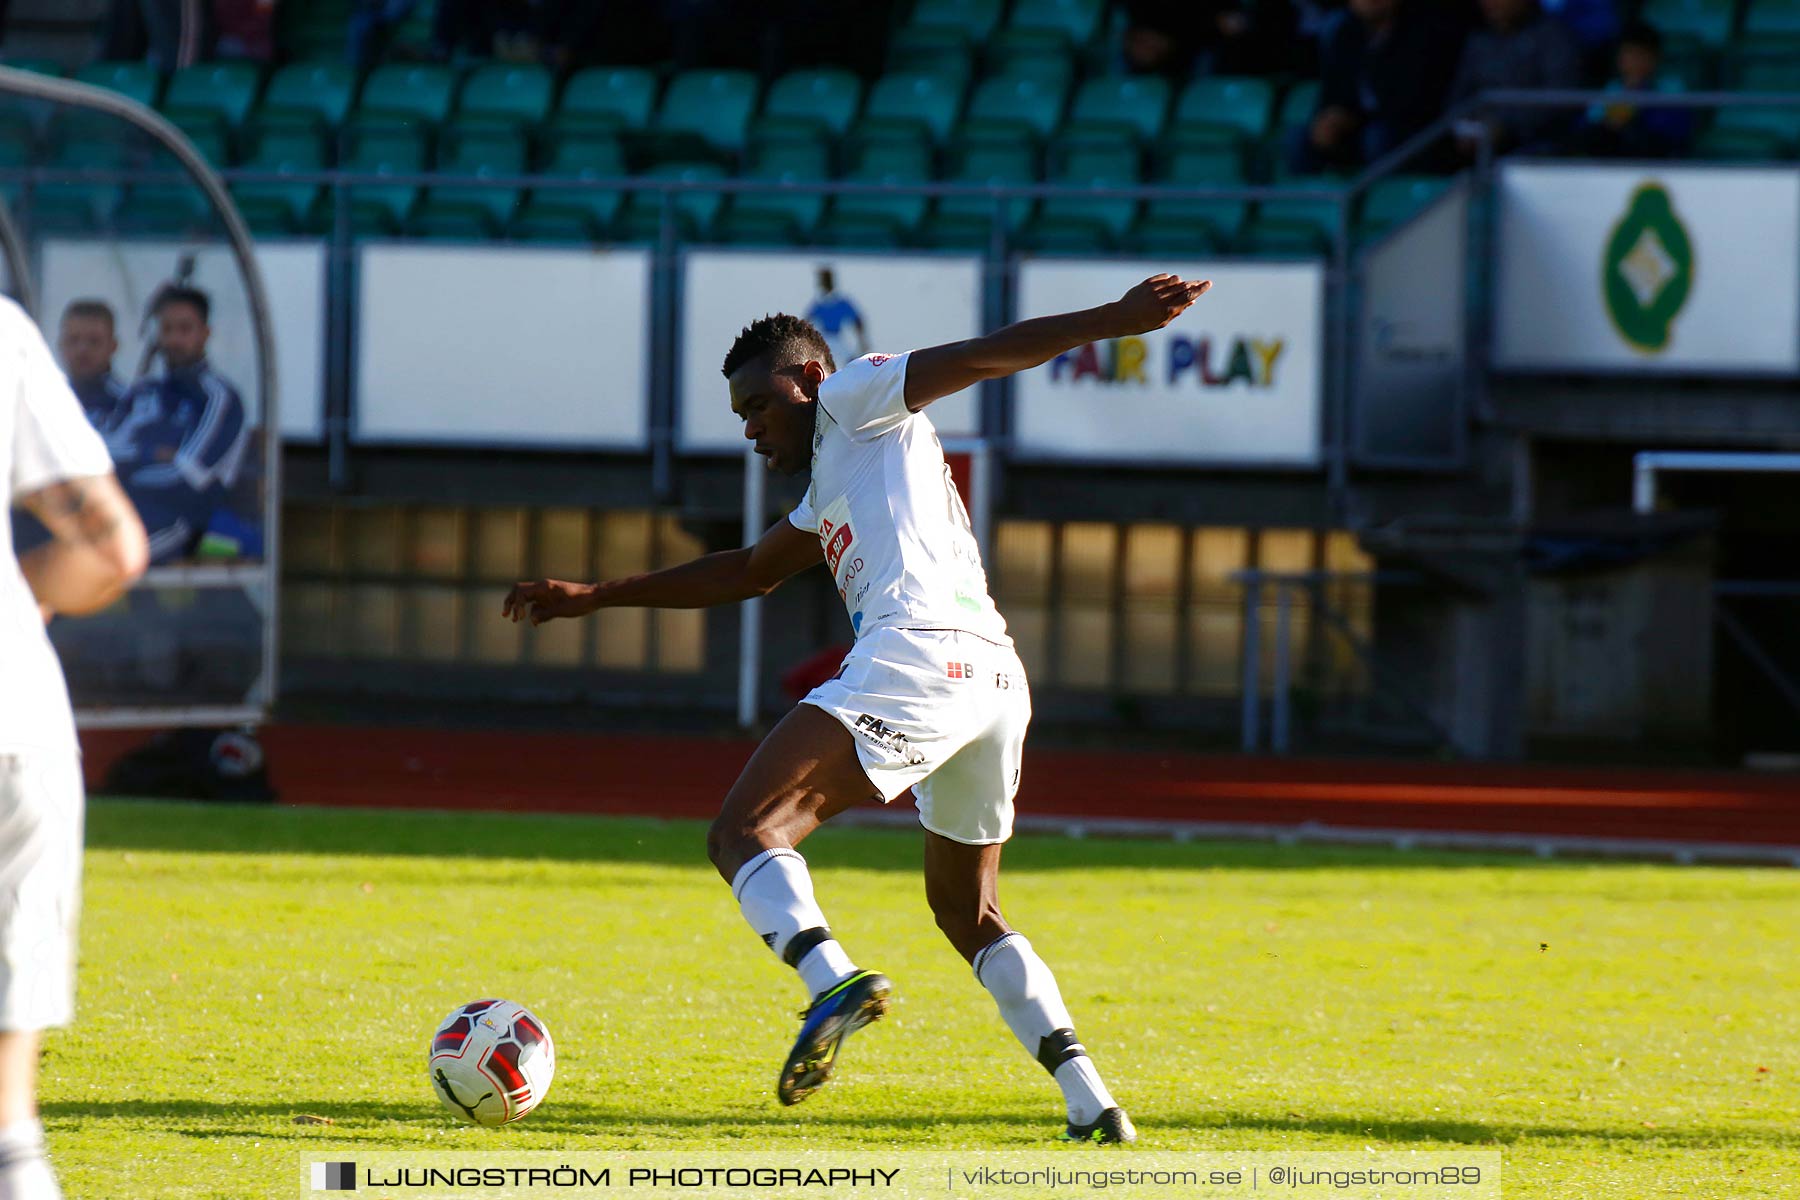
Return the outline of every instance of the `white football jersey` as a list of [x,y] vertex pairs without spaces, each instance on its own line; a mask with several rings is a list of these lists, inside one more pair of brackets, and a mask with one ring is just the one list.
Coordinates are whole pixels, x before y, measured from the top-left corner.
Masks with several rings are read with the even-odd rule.
[[819,388],[809,492],[788,518],[797,528],[816,533],[857,637],[882,627],[960,630],[1010,647],[1004,621],[990,597],[977,543],[933,425],[925,415],[910,413],[903,402],[908,355],[869,354],[827,377]]
[[[9,504],[45,487],[74,478],[104,476],[113,470],[107,448],[84,414],[37,327],[17,304],[0,296],[0,470],[7,472]],[[77,745],[65,681],[35,601],[13,551],[11,520],[0,519],[0,756],[45,751],[72,753]]]

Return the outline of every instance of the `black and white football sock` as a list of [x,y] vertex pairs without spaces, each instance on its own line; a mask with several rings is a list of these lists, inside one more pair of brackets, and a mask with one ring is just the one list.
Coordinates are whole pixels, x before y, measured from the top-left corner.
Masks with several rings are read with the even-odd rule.
[[976,978],[992,994],[1007,1025],[1023,1045],[1050,1072],[1064,1094],[1070,1123],[1085,1126],[1116,1104],[1072,1028],[1072,1022],[1051,971],[1023,935],[1011,931],[978,952],[973,963]]
[[815,996],[853,974],[856,968],[842,947],[831,935],[816,900],[804,858],[791,848],[768,848],[744,863],[732,881],[732,892],[750,926],[785,963],[796,968],[810,994]]
[[41,1123],[34,1119],[0,1127],[0,1200],[61,1200],[61,1194],[53,1171],[46,1156]]

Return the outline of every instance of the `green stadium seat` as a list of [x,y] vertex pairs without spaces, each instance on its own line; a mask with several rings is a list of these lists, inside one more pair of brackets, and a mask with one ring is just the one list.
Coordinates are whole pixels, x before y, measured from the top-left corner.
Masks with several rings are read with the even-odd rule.
[[[242,214],[257,233],[290,233],[304,227],[318,202],[323,188],[318,184],[285,182],[237,182],[231,189]],[[317,171],[326,165],[327,158],[319,136],[299,129],[285,130],[274,129],[263,132],[249,158],[241,165],[246,169],[285,173]]]
[[147,106],[154,106],[161,92],[162,77],[156,68],[144,62],[101,62],[92,64],[77,71],[75,78],[80,81],[109,89]]
[[1075,57],[1073,49],[1061,36],[1045,30],[1020,30],[1008,28],[995,35],[986,48],[985,60],[989,74],[1036,79],[1062,92],[1066,92],[1075,75]]
[[1064,106],[1064,90],[1030,78],[999,77],[986,80],[977,86],[958,134],[959,141],[1005,141],[1023,138],[1028,141],[1047,139],[1057,126]]
[[1259,78],[1216,76],[1198,79],[1185,88],[1177,100],[1168,133],[1170,141],[1176,145],[1209,144],[1221,143],[1245,145],[1257,143],[1269,132],[1273,118],[1274,92],[1268,81]]
[[[829,213],[820,230],[821,236],[842,245],[844,241],[860,244],[874,238],[885,244],[899,244],[909,237],[924,218],[930,199],[919,193],[871,192],[839,195],[832,200]],[[859,149],[856,163],[846,179],[857,183],[889,185],[928,182],[931,178],[931,152],[923,141],[898,140],[866,144]]]
[[[123,195],[122,187],[111,183],[53,182],[40,183],[32,190],[29,214],[31,226],[40,233],[87,233],[110,227]],[[129,151],[117,139],[103,136],[86,138],[77,135],[80,127],[76,125],[76,135],[66,137],[51,157],[50,166],[68,169],[122,167],[129,165]]]
[[886,74],[923,74],[940,76],[955,84],[959,92],[975,72],[975,44],[958,30],[932,27],[905,26],[895,32],[889,42],[886,66]]
[[1094,40],[1098,32],[1106,0],[1016,0],[1007,26],[1012,29],[1038,29],[1054,31],[1063,35],[1074,45],[1083,46]]
[[1003,5],[1002,0],[920,0],[914,9],[909,27],[939,30],[951,30],[970,41],[979,43],[987,38],[998,25]]
[[277,70],[271,78],[260,105],[251,118],[252,127],[259,129],[298,126],[326,130],[334,129],[341,125],[349,114],[356,93],[356,72],[344,63],[294,63]]
[[[1800,53],[1794,57],[1782,56],[1759,57],[1739,60],[1735,68],[1736,89],[1748,92],[1800,92]],[[1730,110],[1721,108],[1720,115]]]
[[[1058,252],[1088,252],[1109,249],[1118,244],[1132,225],[1140,205],[1136,199],[1074,196],[1046,198],[1024,235],[1025,243],[1034,250]],[[1139,157],[1135,147],[1127,145],[1079,147],[1071,151],[1054,178],[1057,183],[1070,186],[1125,187],[1139,184]]]
[[126,190],[114,217],[114,225],[123,232],[164,236],[188,236],[210,232],[215,228],[216,216],[211,203],[197,185],[176,183],[135,184]]
[[1305,80],[1296,83],[1290,87],[1282,98],[1278,120],[1278,132],[1285,137],[1290,131],[1309,124],[1317,105],[1321,85],[1315,80]]
[[[678,236],[686,240],[704,237],[710,230],[724,203],[724,194],[716,191],[679,191],[674,194],[673,205]],[[626,203],[620,219],[621,236],[628,241],[652,241],[660,237],[662,200],[657,191],[634,191]],[[640,174],[644,178],[700,183],[727,178],[727,172],[715,162],[672,162],[659,164]]]
[[[975,143],[961,149],[950,181],[991,186],[1038,183],[1036,157],[1030,145],[1016,142],[1012,145]],[[996,208],[995,200],[985,195],[941,197],[925,231],[927,241],[934,245],[962,247],[987,245]],[[1029,218],[1034,201],[1028,197],[1008,200],[1001,204],[1002,223],[1009,232],[1017,231]]]
[[909,243],[909,236],[903,229],[879,217],[842,214],[832,211],[814,231],[812,241],[817,244],[846,248],[887,249],[901,248]]
[[645,67],[593,67],[578,71],[567,83],[551,123],[552,132],[583,134],[628,132],[648,128],[657,96],[656,75]]
[[1783,158],[1783,143],[1780,137],[1764,131],[1744,129],[1715,129],[1706,132],[1696,142],[1693,153],[1696,158],[1714,161],[1734,161],[1767,162]]
[[1789,38],[1800,36],[1800,0],[1750,0],[1742,24],[1742,45],[1756,48],[1764,39],[1772,37]]
[[1163,78],[1152,76],[1109,76],[1088,80],[1076,93],[1067,120],[1058,135],[1058,141],[1063,144],[1116,142],[1122,138],[1144,145],[1152,144],[1162,135],[1169,107],[1169,86]]
[[227,129],[234,130],[242,125],[255,102],[260,84],[260,69],[249,63],[237,62],[202,63],[179,70],[172,77],[163,100],[163,111],[172,118],[185,114],[210,114],[223,122]]
[[388,64],[375,68],[368,76],[350,123],[357,128],[414,126],[418,125],[435,126],[445,122],[450,112],[455,75],[448,67],[430,64]]
[[963,88],[961,83],[932,75],[885,75],[871,87],[862,119],[856,127],[856,136],[862,140],[900,133],[921,131],[934,142],[941,144],[947,139],[958,115]]
[[862,83],[853,73],[836,68],[819,68],[795,71],[783,76],[771,86],[753,128],[757,140],[809,140],[818,136],[839,137],[847,133],[862,99]]
[[[613,189],[535,189],[526,200],[511,225],[512,236],[533,240],[571,241],[590,240],[603,234],[616,219],[624,201],[623,191]],[[540,174],[559,179],[605,180],[621,178],[627,174],[624,152],[615,138],[597,136],[586,138],[566,137],[556,145]]]
[[[1149,200],[1134,234],[1134,243],[1148,250],[1207,250],[1213,246],[1228,246],[1236,242],[1250,208],[1243,200]],[[1232,149],[1196,148],[1175,150],[1161,181],[1171,187],[1228,187],[1244,183],[1244,166]]]
[[[34,139],[29,128],[0,128],[0,168],[15,169],[26,168],[36,165],[38,157]],[[23,192],[22,182],[0,181],[0,195],[8,205],[17,209]]]
[[[185,112],[171,115],[171,121],[188,139],[198,153],[210,164],[216,167],[228,166],[232,160],[227,132],[219,118],[209,113]],[[173,169],[174,163],[159,155],[157,160]]]
[[[380,175],[416,174],[425,170],[425,139],[416,129],[403,127],[357,131],[340,166],[347,171]],[[351,194],[350,206],[353,231],[359,234],[399,232],[417,201],[421,188],[410,184],[372,184],[355,187]]]
[[1712,49],[1721,48],[1730,40],[1735,13],[1735,0],[1647,0],[1639,15],[1663,34],[1666,40],[1689,38]]
[[821,141],[796,141],[769,142],[752,150],[750,165],[751,172],[794,172],[806,178],[823,179],[830,177],[831,156],[828,145]]
[[[432,187],[425,195],[410,223],[413,232],[429,237],[464,239],[492,237],[507,225],[519,203],[522,191],[515,187],[482,187],[472,185]],[[484,136],[472,133],[460,139],[447,157],[441,157],[437,165],[438,172],[482,178],[503,178],[526,173],[526,144],[518,137],[495,129]]]
[[1432,176],[1394,176],[1374,182],[1363,196],[1357,226],[1359,236],[1372,237],[1397,227],[1426,209],[1449,189],[1449,179]]
[[[1718,108],[1701,149],[1705,157],[1738,157],[1765,158],[1785,156],[1800,147],[1800,107],[1743,107]],[[1800,61],[1784,57],[1759,57],[1739,60],[1736,67],[1739,89],[1747,93],[1800,91]]]
[[[1254,254],[1287,257],[1327,254],[1334,240],[1339,206],[1335,200],[1293,197],[1268,200],[1261,203],[1241,242],[1242,247]],[[1310,181],[1311,186],[1321,186],[1319,181]]]
[[735,156],[744,150],[751,116],[755,108],[758,88],[757,76],[747,70],[705,70],[684,71],[671,82],[651,127],[651,153],[664,160],[676,155],[690,160],[709,153]]
[[498,63],[490,63],[476,68],[465,78],[458,96],[455,117],[455,123],[466,128],[482,127],[533,130],[545,122],[551,109],[555,83],[549,71],[540,66]]
[[[786,232],[780,241],[793,241],[806,236],[819,222],[826,206],[826,195],[820,192],[788,193],[741,193],[733,197],[720,231],[724,241],[767,241],[778,228]],[[830,179],[827,163],[794,148],[791,153],[769,152],[745,174],[745,178],[790,183],[815,183]]]

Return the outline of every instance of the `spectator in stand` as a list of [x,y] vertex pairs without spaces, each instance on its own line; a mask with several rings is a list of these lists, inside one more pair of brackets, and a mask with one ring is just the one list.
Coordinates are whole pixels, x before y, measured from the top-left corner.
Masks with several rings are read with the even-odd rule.
[[210,303],[204,292],[186,285],[168,285],[155,300],[159,348],[167,370],[162,376],[138,380],[126,393],[105,436],[120,476],[149,529],[152,560],[157,564],[192,556],[216,511],[225,506],[249,451],[251,430],[239,394],[206,360]]
[[1360,167],[1382,156],[1428,125],[1442,113],[1461,32],[1436,6],[1417,0],[1351,0],[1345,11],[1331,18],[1320,36],[1320,99],[1311,120],[1298,131],[1289,149],[1290,167],[1299,174]]
[[417,6],[418,0],[354,0],[347,25],[347,55],[352,65],[360,69],[371,66],[386,54],[394,31],[403,25]]
[[[1583,82],[1579,47],[1567,27],[1543,14],[1536,0],[1480,0],[1484,24],[1471,33],[1465,43],[1451,95],[1457,103],[1490,89],[1540,90],[1581,88]],[[1476,119],[1458,123],[1457,141],[1464,158],[1473,158],[1483,137],[1492,139],[1497,150],[1545,151],[1570,123],[1567,116],[1550,107],[1495,111]]]
[[1133,73],[1164,74],[1177,81],[1186,80],[1198,61],[1212,74],[1250,75],[1274,73],[1291,67],[1295,59],[1296,7],[1292,0],[1202,0],[1198,3],[1179,0],[1126,0],[1127,23],[1121,47],[1126,68]]
[[1210,5],[1202,3],[1185,3],[1180,0],[1125,0],[1126,24],[1121,45],[1126,69],[1135,74],[1163,74],[1178,80],[1186,78],[1191,70],[1203,39],[1206,20],[1212,11]]
[[1652,26],[1640,21],[1626,27],[1616,51],[1616,74],[1605,89],[1619,98],[1591,106],[1581,126],[1576,144],[1582,153],[1598,157],[1672,157],[1684,154],[1693,135],[1692,113],[1687,109],[1650,107],[1626,98],[1658,93],[1667,94],[1683,91],[1680,81],[1661,75],[1661,36]]
[[1614,48],[1621,33],[1621,21],[1616,0],[1542,0],[1544,11],[1569,29],[1582,51],[1585,79],[1596,82],[1603,80],[1610,74]]
[[214,35],[212,55],[219,58],[243,59],[266,63],[274,58],[274,19],[276,0],[212,0]]
[[112,0],[103,33],[101,58],[121,62],[145,57],[164,72],[191,65],[201,60],[207,33],[204,25],[208,7],[197,0]]
[[113,373],[113,359],[118,350],[114,312],[105,302],[93,299],[78,299],[66,306],[61,318],[58,336],[58,352],[70,385],[92,425],[104,435],[116,418],[126,387]]

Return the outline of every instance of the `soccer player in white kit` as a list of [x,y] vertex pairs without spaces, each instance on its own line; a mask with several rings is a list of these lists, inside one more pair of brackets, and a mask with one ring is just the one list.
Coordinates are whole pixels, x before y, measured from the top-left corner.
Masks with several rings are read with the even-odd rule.
[[796,316],[768,316],[744,329],[723,362],[734,411],[770,468],[791,475],[811,468],[811,484],[802,503],[751,547],[717,553],[662,571],[594,585],[548,580],[517,584],[503,603],[504,615],[537,623],[615,606],[697,608],[765,595],[790,575],[824,560],[848,609],[857,641],[837,675],[807,696],[766,737],[729,793],[708,837],[708,852],[754,931],[800,976],[814,999],[777,1083],[781,1103],[794,1105],[829,1079],[845,1036],[885,1014],[892,984],[878,972],[858,968],[831,934],[796,846],[825,820],[872,797],[886,804],[912,788],[925,832],[926,893],[938,925],[994,998],[1007,1025],[1057,1082],[1067,1103],[1066,1140],[1128,1143],[1137,1135],[1080,1044],[1050,969],[1002,916],[996,894],[1001,845],[1010,837],[1030,702],[1025,673],[989,592],[975,539],[924,407],[982,381],[1032,368],[1086,343],[1147,332],[1167,325],[1211,286],[1158,274],[1097,309],[1022,321],[980,338],[893,355],[869,354],[837,370],[820,331]]
[[13,302],[0,297],[0,468],[6,471],[11,502],[34,513],[54,540],[15,558],[10,521],[0,520],[0,1200],[54,1200],[60,1194],[44,1150],[35,1101],[41,1031],[68,1023],[72,1015],[74,934],[79,898],[84,796],[78,746],[65,681],[43,626],[54,614],[80,615],[108,605],[143,572],[149,556],[143,525],[112,474],[111,458],[28,316]]

